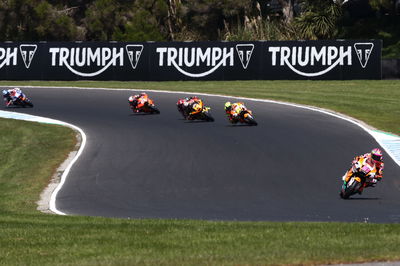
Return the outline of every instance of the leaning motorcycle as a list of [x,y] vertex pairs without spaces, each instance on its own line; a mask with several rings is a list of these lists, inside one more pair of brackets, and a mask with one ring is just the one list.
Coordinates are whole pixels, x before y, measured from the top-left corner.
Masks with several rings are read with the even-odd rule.
[[360,161],[359,161],[352,166],[352,171],[353,173],[348,182],[344,181],[340,193],[340,197],[347,200],[351,196],[355,194],[361,194],[361,192],[364,188],[369,186],[374,187],[377,181],[373,178],[376,173],[376,169],[373,167],[367,164],[362,165]]
[[190,118],[187,119],[192,120],[200,120],[209,122],[213,122],[214,120],[210,113],[211,108],[209,107],[203,106],[202,110],[199,113],[191,115]]
[[252,126],[257,126],[258,124],[255,120],[251,110],[243,110],[238,116],[237,121],[243,124],[246,124]]
[[[145,113],[156,114],[160,114],[160,112],[158,108],[155,105],[153,101],[154,100],[148,99],[144,104],[143,106],[139,108],[131,106],[132,111],[135,113]],[[136,104],[137,106],[137,103]]]
[[18,98],[12,101],[12,105],[15,106],[24,107],[22,108],[29,107],[33,107],[33,103],[31,101],[26,95],[22,93]]

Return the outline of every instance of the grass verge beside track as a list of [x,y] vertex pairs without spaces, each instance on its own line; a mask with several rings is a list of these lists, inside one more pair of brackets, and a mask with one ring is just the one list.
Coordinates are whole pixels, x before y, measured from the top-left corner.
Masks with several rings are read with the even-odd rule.
[[[182,220],[133,220],[92,217],[71,217],[42,214],[36,210],[36,201],[57,167],[74,147],[74,132],[68,128],[11,120],[0,119],[0,265],[151,265],[197,265],[202,264],[223,265],[258,264],[315,264],[349,262],[400,260],[400,224],[332,223],[223,222]],[[171,90],[212,93],[287,101],[317,106],[347,114],[363,121],[379,129],[400,135],[400,81],[394,81],[260,81],[239,82],[31,82],[0,82],[1,85],[76,86]]]

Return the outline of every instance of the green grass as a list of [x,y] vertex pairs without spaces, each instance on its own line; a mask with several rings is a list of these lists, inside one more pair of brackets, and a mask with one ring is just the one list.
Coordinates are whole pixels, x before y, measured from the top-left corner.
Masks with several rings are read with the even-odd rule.
[[[43,214],[36,210],[36,201],[57,167],[66,157],[75,144],[74,134],[70,129],[54,126],[11,120],[0,119],[0,265],[211,265],[315,264],[349,262],[400,260],[400,224],[336,223],[221,222],[214,221],[170,220],[153,219],[147,220],[110,219],[95,217],[71,217]],[[323,107],[345,113],[362,120],[382,130],[400,134],[399,122],[400,81],[331,81],[323,82],[301,81],[297,82],[281,81],[250,81],[246,82],[105,82],[0,82],[0,84],[108,87],[173,90],[212,93],[281,100]]]

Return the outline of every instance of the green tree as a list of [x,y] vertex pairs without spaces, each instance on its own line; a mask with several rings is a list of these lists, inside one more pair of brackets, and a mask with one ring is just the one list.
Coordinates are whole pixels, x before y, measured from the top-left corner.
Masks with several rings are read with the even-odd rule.
[[193,36],[198,40],[215,40],[222,39],[225,28],[236,27],[244,17],[246,12],[251,10],[252,2],[251,0],[185,0],[187,1],[182,1],[183,7],[181,12],[182,20],[184,24],[182,30],[191,31],[197,33]]
[[57,8],[46,1],[32,0],[9,0],[9,1],[0,1],[0,37],[2,40],[23,41],[40,41],[38,40],[51,41],[55,40],[64,41],[76,39],[78,32],[75,22],[71,17],[69,12]]
[[330,0],[305,0],[301,5],[302,11],[300,15],[294,19],[294,26],[299,34],[299,38],[307,40],[330,39],[334,38],[337,34],[337,22],[341,15],[341,8],[339,4],[337,4]]
[[114,32],[121,21],[120,10],[120,5],[117,1],[113,0],[96,0],[89,5],[86,10],[85,15],[83,19],[83,24],[86,30],[86,40],[93,41],[108,41],[112,40]]
[[165,40],[163,36],[160,32],[156,20],[148,11],[144,10],[139,10],[134,13],[133,17],[128,20],[123,26],[115,31],[113,35],[113,39],[117,41],[133,41],[137,42],[152,41],[161,41]]

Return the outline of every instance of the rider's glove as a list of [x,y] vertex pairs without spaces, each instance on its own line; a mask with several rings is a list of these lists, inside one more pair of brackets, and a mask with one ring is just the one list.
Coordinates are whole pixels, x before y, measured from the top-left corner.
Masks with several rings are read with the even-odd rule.
[[370,177],[373,178],[374,178],[376,173],[370,173]]

